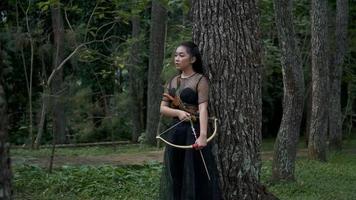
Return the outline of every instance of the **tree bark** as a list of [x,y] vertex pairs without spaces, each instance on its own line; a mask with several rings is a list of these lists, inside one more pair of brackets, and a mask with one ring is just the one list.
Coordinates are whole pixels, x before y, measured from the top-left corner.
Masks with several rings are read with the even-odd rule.
[[[7,107],[4,89],[2,83],[1,79],[0,81],[0,199],[3,200],[7,200],[12,199],[11,180],[12,175],[11,171],[11,167],[9,149],[10,145],[7,140],[8,140],[7,126]],[[0,79],[2,76],[2,71],[1,73],[2,68],[1,63],[2,63],[1,52],[1,43],[0,45]]]
[[193,3],[193,39],[198,45],[202,52],[204,65],[207,66],[207,74],[210,80],[210,92],[209,109],[210,115],[219,118],[217,143],[214,148],[220,180],[221,191],[224,199],[277,199],[272,195],[259,183],[261,164],[260,150],[261,144],[262,113],[261,76],[262,67],[261,60],[261,35],[259,27],[259,15],[256,1],[241,1],[197,0]]
[[330,110],[329,115],[329,145],[330,149],[341,150],[342,146],[342,124],[341,99],[341,84],[342,68],[347,47],[347,38],[348,16],[348,0],[337,0],[336,11],[336,28],[335,32],[336,36],[335,38],[336,48],[334,53],[334,57],[332,65],[330,67],[330,101],[329,105]]
[[[56,73],[51,84],[51,93],[53,97],[52,99],[53,111],[52,118],[53,116],[53,134],[55,138],[56,143],[66,143],[65,119],[64,106],[62,101],[61,103],[61,97],[63,94],[63,71],[61,67]],[[60,6],[60,1],[58,0],[52,5],[51,9],[53,34],[54,34],[54,45],[53,66],[53,70],[63,61],[64,57],[64,30],[63,19]]]
[[[47,84],[43,84],[43,91],[41,101],[42,99],[42,104],[40,117],[37,128],[37,134],[34,146],[35,149],[39,149],[41,142],[42,137],[45,130],[46,115],[48,111],[48,104],[49,99],[48,97],[49,93],[49,89],[47,85]],[[47,81],[46,69],[46,65],[45,60],[46,53],[40,54],[42,66],[42,70],[41,81],[44,83]]]
[[279,39],[279,43],[281,50],[281,59],[283,79],[284,87],[283,114],[281,123],[274,148],[274,154],[272,166],[272,180],[293,180],[294,178],[295,161],[303,111],[304,91],[304,82],[303,71],[297,43],[295,38],[294,27],[293,28],[292,0],[274,0],[275,17]]
[[147,107],[146,137],[146,142],[151,145],[155,145],[156,143],[155,135],[158,127],[159,113],[159,105],[162,98],[162,94],[163,90],[162,83],[160,76],[163,66],[164,53],[166,32],[166,25],[167,13],[166,9],[159,0],[153,0],[152,3],[151,18],[150,41],[150,55],[148,75]]
[[328,120],[328,89],[329,91],[328,82],[329,84],[328,75],[328,57],[327,52],[328,48],[327,35],[327,0],[312,0],[311,21],[311,37],[312,65],[312,108],[310,129],[308,149],[310,158],[315,160],[326,161],[326,140]]
[[304,104],[305,104],[304,108],[305,112],[305,120],[304,143],[306,148],[308,147],[308,143],[310,132],[311,117],[312,103],[312,84],[311,79],[307,85],[306,90],[307,90],[305,94],[306,97],[305,98]]
[[142,69],[140,69],[140,41],[141,43],[140,36],[140,16],[133,16],[131,21],[132,23],[132,44],[130,50],[130,54],[128,62],[129,79],[130,89],[130,94],[132,102],[131,105],[131,119],[133,126],[131,142],[137,142],[140,135],[143,131],[144,126],[142,123],[143,111],[142,113],[143,107],[143,97],[142,99],[143,92]]

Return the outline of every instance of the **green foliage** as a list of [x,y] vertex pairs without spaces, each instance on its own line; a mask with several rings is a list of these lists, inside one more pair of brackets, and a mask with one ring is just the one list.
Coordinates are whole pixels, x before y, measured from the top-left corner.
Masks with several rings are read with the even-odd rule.
[[[69,134],[73,136],[74,142],[92,142],[108,140],[126,140],[130,139],[130,126],[127,117],[128,111],[126,108],[129,103],[126,91],[120,94],[116,93],[112,98],[107,98],[107,106],[113,113],[109,114],[105,114],[103,108],[100,107],[97,102],[92,103],[91,96],[93,96],[93,91],[89,88],[84,88],[81,80],[76,80],[70,75],[67,79],[69,95],[66,101],[66,115],[71,116],[68,120]],[[106,71],[102,71],[100,76],[105,76]]]
[[274,183],[268,183],[268,179],[271,175],[271,161],[264,162],[262,169],[262,180],[267,183],[268,189],[278,197],[281,199],[291,200],[293,199],[314,200],[318,199],[322,200],[347,199],[351,200],[356,198],[356,194],[354,190],[356,182],[356,174],[354,173],[356,170],[356,157],[353,155],[342,153],[334,153],[329,158],[328,162],[326,163],[304,159],[297,160],[295,173],[296,175],[296,182],[285,182],[273,184]]
[[[144,94],[149,56],[148,52],[151,0],[133,0],[95,1],[77,0],[75,1],[61,1],[63,20],[65,31],[65,50],[64,55],[68,56],[77,46],[86,42],[108,39],[104,42],[94,42],[84,46],[64,66],[65,86],[70,90],[65,90],[63,101],[66,105],[66,113],[69,133],[75,136],[76,141],[83,141],[106,140],[110,138],[130,138],[130,121],[128,116],[130,105],[129,68],[127,64],[130,57],[130,50],[133,43],[131,21],[132,17],[139,16],[142,34],[139,39],[141,49],[136,57],[139,62],[135,75],[141,80],[140,97],[145,102]],[[6,2],[5,10],[0,10],[1,15],[0,28],[0,40],[2,47],[2,72],[8,97],[10,136],[11,142],[18,144],[25,142],[27,138],[29,126],[29,110],[27,89],[25,79],[23,58],[28,75],[31,54],[30,39],[34,46],[33,97],[34,118],[38,117],[41,106],[41,94],[43,90],[43,82],[51,72],[54,52],[53,45],[52,23],[50,7],[58,0],[11,1]],[[274,136],[277,132],[281,116],[283,91],[282,75],[280,63],[280,56],[277,33],[274,20],[273,0],[261,0],[259,4],[261,16],[260,21],[264,52],[263,57],[264,72],[263,81],[263,136]],[[165,57],[162,75],[162,82],[166,82],[177,72],[172,62],[172,54],[181,41],[191,40],[192,21],[189,17],[189,0],[160,0],[168,10],[167,32]],[[347,99],[351,103],[356,95],[355,85],[356,75],[355,62],[356,33],[355,22],[356,4],[350,1],[349,24],[349,47],[343,73],[343,110],[346,114],[346,122],[352,125],[353,104],[345,108]],[[302,59],[306,84],[310,79],[310,0],[294,1],[294,22],[296,35]],[[52,120],[49,112],[48,116],[45,141],[49,141]],[[106,96],[111,116],[105,116],[105,107],[102,101]],[[92,119],[96,112],[100,113],[101,120],[97,123]],[[329,0],[331,13],[335,11],[335,3]],[[34,121],[33,128],[38,124],[38,120]],[[26,12],[28,18],[29,28],[26,22]],[[330,23],[330,31],[334,24]]]
[[152,163],[153,164],[142,166],[137,166],[117,167],[109,166],[93,167],[87,166],[75,167],[65,166],[56,170],[51,174],[47,174],[43,169],[33,166],[24,166],[15,168],[16,173],[14,178],[15,192],[15,198],[18,199],[67,199],[123,199],[131,200],[156,199],[159,181],[159,172],[162,170],[160,165]]
[[176,49],[181,42],[186,41],[192,41],[192,33],[191,28],[192,30],[191,22],[188,18],[188,4],[186,0],[181,1],[177,1],[171,0],[168,4],[168,14],[169,16],[167,26],[167,33],[165,53],[165,58],[164,62],[161,76],[163,81],[166,82],[176,74],[178,73],[175,68],[173,58],[174,60],[174,54]]

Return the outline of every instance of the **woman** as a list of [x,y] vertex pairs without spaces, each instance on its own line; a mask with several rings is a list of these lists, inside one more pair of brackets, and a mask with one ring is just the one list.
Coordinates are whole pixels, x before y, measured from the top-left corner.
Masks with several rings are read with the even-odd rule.
[[202,75],[203,71],[201,56],[198,48],[193,42],[182,42],[176,50],[174,61],[176,67],[181,73],[170,80],[167,85],[160,107],[160,112],[165,116],[172,117],[173,121],[172,125],[177,124],[171,132],[167,133],[168,140],[172,143],[179,145],[187,145],[194,144],[195,149],[182,149],[170,146],[165,147],[164,164],[161,181],[160,195],[160,199],[169,200],[216,200],[221,199],[219,193],[216,168],[209,144],[207,144],[208,122],[208,79]]

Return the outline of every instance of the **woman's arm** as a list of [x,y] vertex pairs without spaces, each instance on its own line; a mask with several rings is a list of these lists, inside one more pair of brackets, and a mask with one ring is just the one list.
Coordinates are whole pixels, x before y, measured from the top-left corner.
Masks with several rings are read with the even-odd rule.
[[198,144],[198,149],[200,149],[206,146],[207,144],[207,136],[208,118],[208,101],[199,104],[199,115],[200,131],[200,135],[198,139],[196,140],[196,144]]
[[181,120],[188,119],[190,118],[190,114],[189,113],[182,110],[170,108],[169,105],[169,103],[165,101],[162,101],[160,107],[160,113],[165,116],[170,117],[177,117]]

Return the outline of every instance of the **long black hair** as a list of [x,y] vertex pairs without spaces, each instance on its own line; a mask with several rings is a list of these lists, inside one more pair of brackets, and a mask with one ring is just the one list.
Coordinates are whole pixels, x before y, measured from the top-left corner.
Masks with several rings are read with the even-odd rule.
[[197,45],[194,43],[190,41],[184,41],[186,42],[182,42],[179,46],[182,46],[186,48],[187,52],[191,57],[195,57],[196,59],[194,63],[192,65],[194,71],[201,74],[205,73],[203,68],[201,54]]

